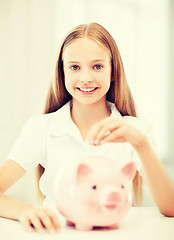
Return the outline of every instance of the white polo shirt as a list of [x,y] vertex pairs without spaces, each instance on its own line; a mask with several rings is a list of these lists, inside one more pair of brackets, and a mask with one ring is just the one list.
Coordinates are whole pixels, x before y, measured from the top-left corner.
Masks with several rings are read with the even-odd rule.
[[[131,161],[135,161],[138,171],[141,167],[141,162],[132,146],[128,143],[107,143],[97,146],[92,146],[83,140],[79,130],[72,120],[71,118],[70,111],[71,101],[55,112],[32,118],[23,127],[21,135],[14,144],[7,158],[15,161],[27,171],[32,171],[39,163],[46,169],[40,180],[40,187],[42,192],[45,196],[50,198],[52,195],[52,187],[56,173],[61,166],[69,161],[73,161],[73,159],[83,156],[104,156],[112,159],[122,165],[127,162]],[[114,104],[107,102],[108,106],[111,111],[111,117],[120,119],[140,130],[147,135],[151,144],[153,145],[153,139],[151,133],[151,129],[150,124],[135,117],[125,116],[123,118],[116,108]]]

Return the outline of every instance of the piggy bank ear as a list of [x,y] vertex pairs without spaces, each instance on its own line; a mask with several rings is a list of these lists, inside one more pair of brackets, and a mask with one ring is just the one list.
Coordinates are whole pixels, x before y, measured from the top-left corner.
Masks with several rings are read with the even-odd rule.
[[79,183],[86,179],[91,172],[92,174],[92,169],[90,167],[85,164],[79,164],[77,168],[76,177],[77,183]]
[[131,180],[135,177],[136,173],[136,168],[134,162],[131,162],[127,164],[122,168],[121,172],[122,171],[125,176],[126,174],[126,177],[130,180]]

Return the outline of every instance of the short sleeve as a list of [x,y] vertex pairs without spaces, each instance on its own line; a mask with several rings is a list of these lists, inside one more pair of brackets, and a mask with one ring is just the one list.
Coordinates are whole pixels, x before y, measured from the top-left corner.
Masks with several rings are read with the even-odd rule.
[[39,164],[41,164],[44,168],[45,158],[45,142],[44,125],[43,118],[41,115],[40,117],[36,117],[31,119],[23,126],[20,137],[18,138],[12,147],[12,148],[7,158],[16,162],[27,171],[31,171],[32,170]]

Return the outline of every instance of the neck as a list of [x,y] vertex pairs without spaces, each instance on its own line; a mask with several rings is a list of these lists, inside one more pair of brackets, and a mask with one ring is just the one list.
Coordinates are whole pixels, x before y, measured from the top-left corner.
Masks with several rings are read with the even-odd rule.
[[74,100],[73,101],[73,107],[72,105],[71,115],[72,119],[79,129],[80,128],[84,128],[89,129],[97,122],[105,118],[110,116],[110,111],[107,107],[106,104],[106,100],[104,101],[99,101],[92,104],[83,104]]

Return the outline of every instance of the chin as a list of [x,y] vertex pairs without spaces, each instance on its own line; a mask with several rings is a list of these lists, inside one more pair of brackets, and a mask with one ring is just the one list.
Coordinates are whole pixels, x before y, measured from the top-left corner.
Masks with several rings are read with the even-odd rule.
[[94,99],[96,100],[92,99],[86,99],[84,100],[80,99],[76,99],[76,101],[82,104],[89,105],[99,103],[101,99]]

